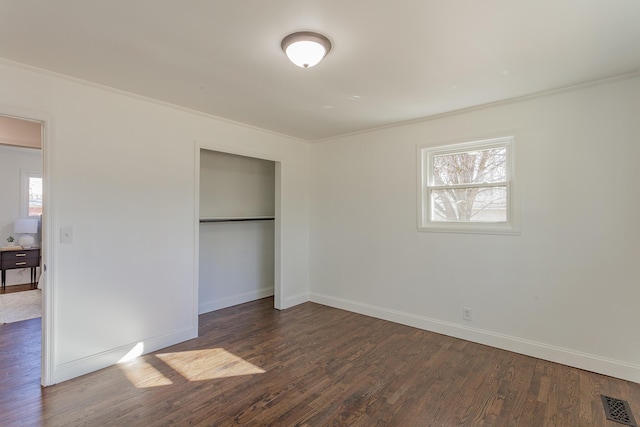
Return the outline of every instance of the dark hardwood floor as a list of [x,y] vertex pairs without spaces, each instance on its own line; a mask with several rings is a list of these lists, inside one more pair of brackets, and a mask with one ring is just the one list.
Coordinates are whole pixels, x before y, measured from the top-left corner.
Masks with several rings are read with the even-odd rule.
[[19,292],[35,289],[35,286],[32,284],[18,284],[20,285],[16,285],[6,286],[3,290],[0,286],[0,294]]
[[508,426],[621,426],[605,419],[600,393],[629,401],[636,421],[640,415],[640,385],[521,355],[311,303],[306,303],[281,312],[272,308],[273,300],[268,298],[200,316],[200,338],[44,389],[39,385],[40,319],[36,319],[0,326],[0,426],[180,426],[191,425],[214,426],[243,425],[258,426],[457,426],[461,425]]

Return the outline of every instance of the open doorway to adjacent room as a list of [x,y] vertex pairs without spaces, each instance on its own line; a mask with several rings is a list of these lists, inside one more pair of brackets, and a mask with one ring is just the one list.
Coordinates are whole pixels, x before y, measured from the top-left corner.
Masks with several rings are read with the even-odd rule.
[[[43,207],[44,191],[45,187],[43,180],[44,175],[43,166],[44,125],[42,121],[4,115],[0,115],[0,201],[0,260],[2,279],[0,290],[0,328],[7,330],[4,326],[15,322],[29,322],[34,324],[33,328],[25,328],[26,334],[41,328],[43,314],[42,289],[46,286],[44,262],[43,226],[45,213]],[[33,348],[41,351],[43,339],[35,343]]]

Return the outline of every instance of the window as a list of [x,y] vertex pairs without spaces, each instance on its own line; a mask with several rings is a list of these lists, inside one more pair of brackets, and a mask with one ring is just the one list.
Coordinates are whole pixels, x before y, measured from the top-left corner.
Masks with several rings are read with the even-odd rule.
[[42,213],[42,198],[43,194],[42,187],[42,177],[40,172],[23,171],[22,184],[22,197],[21,216],[24,217],[40,216]]
[[28,212],[28,216],[40,216],[42,213],[42,177],[35,177],[31,176],[33,177],[29,177],[29,183]]
[[419,229],[423,231],[435,231],[477,233],[518,234],[514,199],[513,164],[513,137],[509,136],[437,147],[420,147]]

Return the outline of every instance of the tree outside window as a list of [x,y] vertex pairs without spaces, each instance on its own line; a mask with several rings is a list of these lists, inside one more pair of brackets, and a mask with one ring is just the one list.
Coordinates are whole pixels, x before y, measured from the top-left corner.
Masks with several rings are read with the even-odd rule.
[[[489,149],[442,155],[433,156],[432,178],[433,182],[431,194],[431,206],[432,212],[431,221],[470,221],[503,222],[507,221],[506,160],[506,147],[498,147]],[[493,184],[487,187],[483,184]]]
[[[432,148],[421,148],[420,229],[438,231],[456,231],[471,232],[497,230],[513,229],[512,187],[512,145],[513,137],[507,137]],[[483,225],[489,228],[482,229]]]

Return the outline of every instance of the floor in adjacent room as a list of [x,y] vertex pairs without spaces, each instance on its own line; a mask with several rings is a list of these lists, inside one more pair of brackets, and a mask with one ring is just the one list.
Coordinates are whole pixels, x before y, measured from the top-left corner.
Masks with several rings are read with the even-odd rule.
[[31,284],[21,284],[17,285],[13,285],[7,286],[4,289],[0,288],[0,294],[6,294],[10,293],[19,292],[35,289],[35,285]]
[[284,311],[273,310],[273,298],[269,298],[201,315],[199,338],[47,388],[40,388],[40,318],[0,326],[0,420],[2,425],[95,426],[233,425],[314,426],[338,425],[359,426],[456,426],[461,425],[526,426],[621,426],[605,419],[600,394],[628,401],[636,421],[640,415],[640,384],[626,381],[308,302]]

